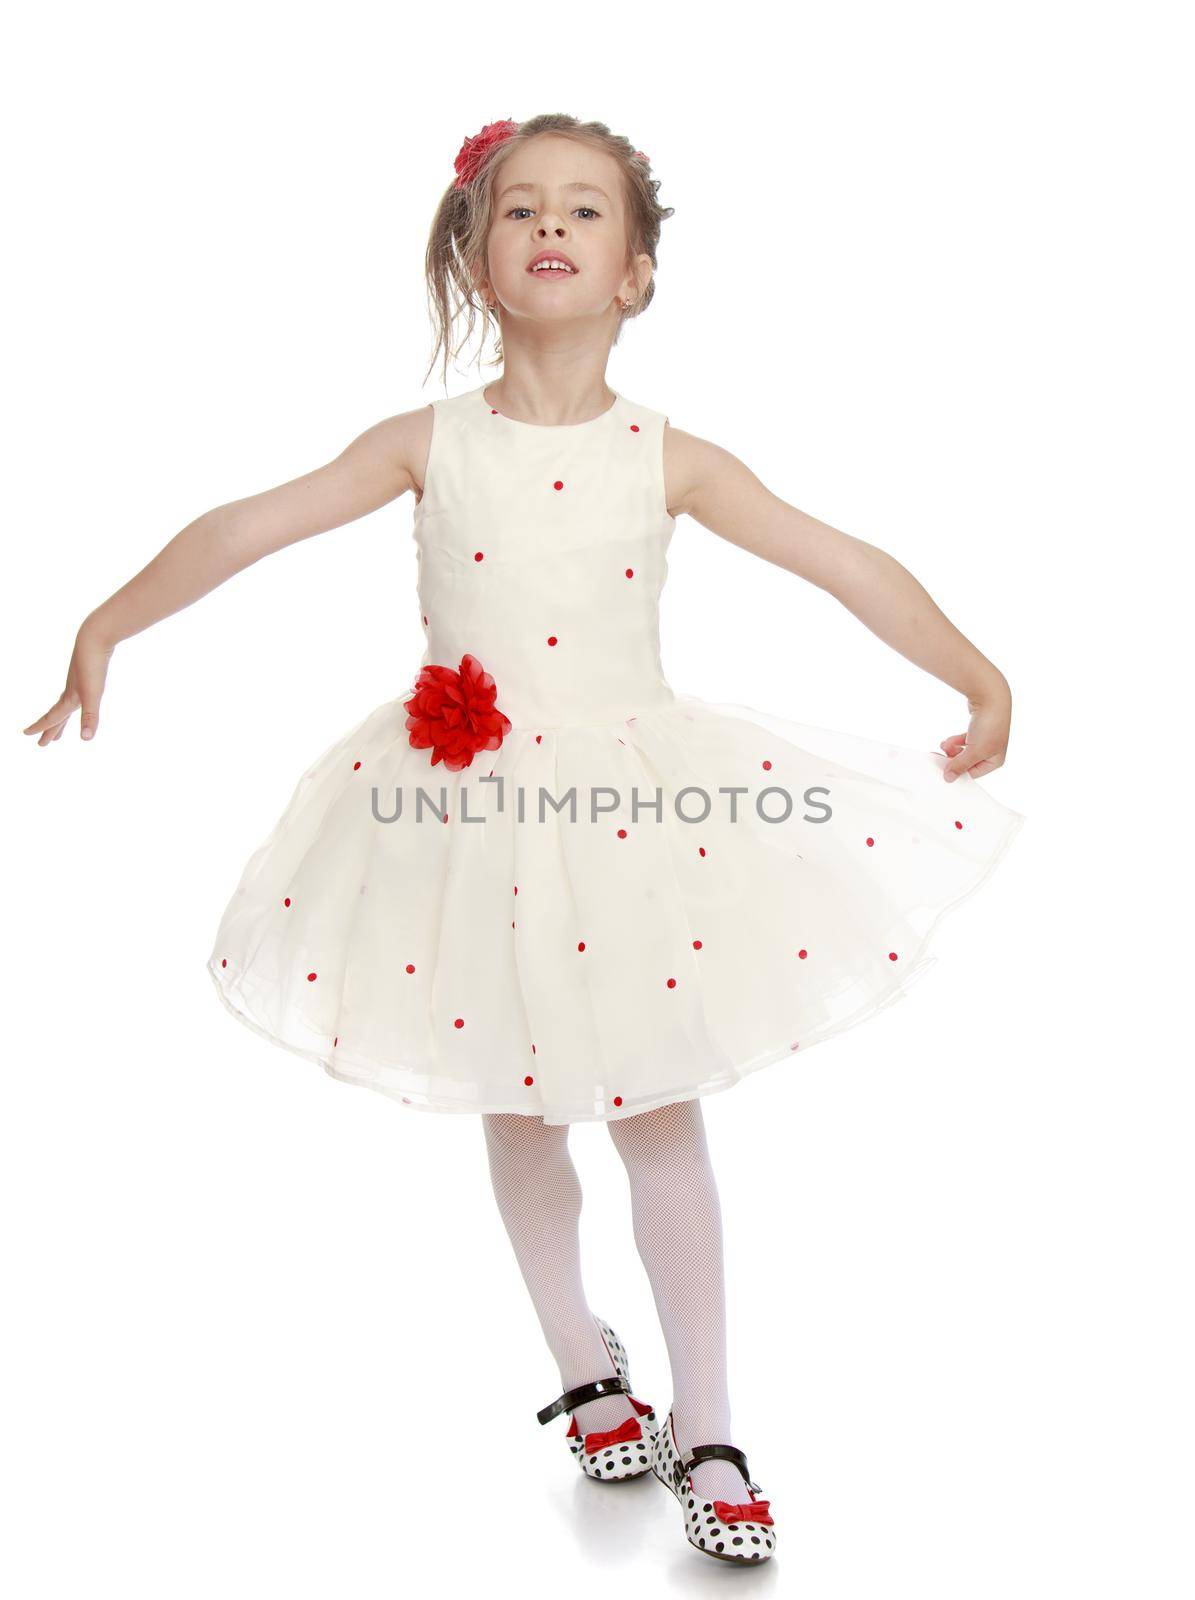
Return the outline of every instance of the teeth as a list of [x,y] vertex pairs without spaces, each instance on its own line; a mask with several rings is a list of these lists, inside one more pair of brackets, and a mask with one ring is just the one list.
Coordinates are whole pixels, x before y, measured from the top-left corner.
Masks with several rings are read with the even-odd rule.
[[532,271],[551,270],[556,270],[568,272],[573,271],[566,264],[553,260],[537,263],[533,268]]

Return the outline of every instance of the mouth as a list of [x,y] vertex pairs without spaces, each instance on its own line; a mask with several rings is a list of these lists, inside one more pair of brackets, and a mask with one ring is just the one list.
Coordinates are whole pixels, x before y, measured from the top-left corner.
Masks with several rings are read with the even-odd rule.
[[566,257],[557,253],[540,255],[528,265],[527,272],[540,279],[561,279],[570,278],[578,273],[575,265]]

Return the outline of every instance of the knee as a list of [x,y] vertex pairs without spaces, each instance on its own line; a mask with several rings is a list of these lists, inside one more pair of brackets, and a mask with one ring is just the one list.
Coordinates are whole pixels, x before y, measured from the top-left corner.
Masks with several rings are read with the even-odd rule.
[[611,1139],[631,1175],[665,1175],[672,1171],[684,1171],[706,1152],[704,1125],[699,1100],[695,1098],[687,1101],[670,1103],[627,1118],[611,1120],[608,1124]]
[[567,1145],[568,1125],[546,1125],[541,1117],[514,1113],[486,1113],[481,1116],[486,1144],[491,1160],[500,1160],[505,1164],[522,1161],[532,1164],[541,1164]]

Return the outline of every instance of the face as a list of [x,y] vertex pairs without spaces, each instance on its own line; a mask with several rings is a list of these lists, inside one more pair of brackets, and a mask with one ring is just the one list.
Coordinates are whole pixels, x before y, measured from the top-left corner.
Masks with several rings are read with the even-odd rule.
[[[620,169],[612,157],[593,146],[556,135],[540,135],[513,151],[501,165],[494,186],[494,208],[488,243],[488,274],[480,286],[483,297],[495,302],[501,317],[563,323],[584,319],[603,319],[616,324],[622,300],[636,300],[650,280],[651,262],[646,253],[629,260],[627,248],[627,222]],[[562,254],[573,270],[549,266],[531,271],[531,263],[547,251]]]

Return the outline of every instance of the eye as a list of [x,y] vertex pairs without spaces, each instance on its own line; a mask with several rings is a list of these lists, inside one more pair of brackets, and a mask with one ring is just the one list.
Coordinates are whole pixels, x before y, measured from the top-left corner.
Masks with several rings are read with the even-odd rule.
[[[514,217],[517,212],[529,212],[530,208],[522,206],[517,206],[508,211],[505,215],[509,218]],[[601,216],[594,208],[586,206],[575,208],[579,211],[589,212],[595,218]]]

